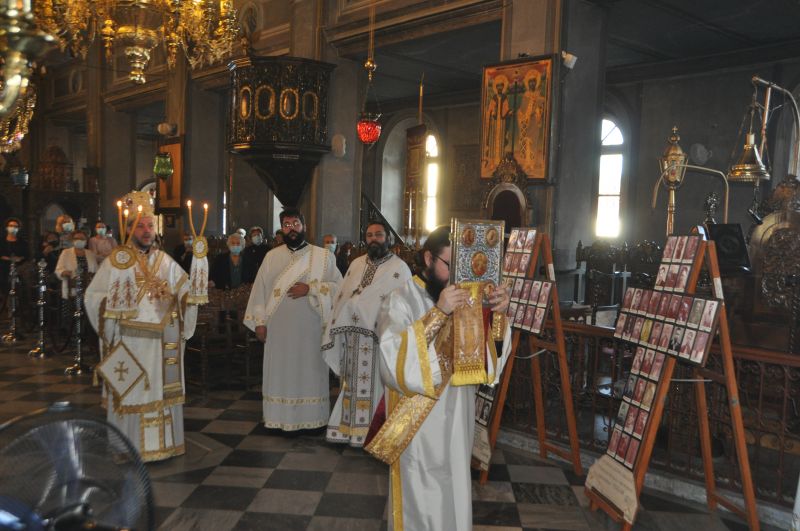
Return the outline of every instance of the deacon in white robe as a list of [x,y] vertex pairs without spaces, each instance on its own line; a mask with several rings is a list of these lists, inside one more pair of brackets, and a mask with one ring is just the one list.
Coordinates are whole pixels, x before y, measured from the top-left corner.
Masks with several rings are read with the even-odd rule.
[[324,329],[323,344],[323,355],[326,362],[340,379],[340,392],[328,422],[326,438],[329,442],[347,443],[355,447],[363,446],[372,418],[385,391],[378,370],[378,351],[377,320],[381,305],[391,291],[406,284],[411,277],[410,269],[404,261],[389,251],[390,246],[388,228],[381,221],[368,224],[365,234],[367,253],[353,261],[344,277],[330,320]]
[[187,303],[189,284],[187,274],[170,256],[152,246],[155,235],[154,216],[145,214],[135,223],[131,244],[117,247],[101,265],[85,293],[85,306],[89,320],[100,338],[101,360],[96,369],[96,374],[103,379],[108,421],[123,432],[140,453],[143,461],[156,461],[185,453],[182,405],[185,401],[184,359],[185,343],[194,333],[197,314],[197,305]]
[[326,425],[330,411],[329,394],[329,370],[321,355],[322,327],[330,315],[341,276],[335,264],[335,256],[327,250],[305,242],[304,225],[301,213],[294,209],[288,209],[281,213],[281,221],[287,243],[268,252],[257,274],[245,314],[244,323],[265,343],[264,352],[262,393],[264,425],[269,428],[291,431],[320,428]]
[[[452,350],[454,331],[452,311],[466,303],[468,291],[447,285],[450,257],[449,228],[443,227],[431,233],[422,251],[425,264],[424,279],[416,276],[403,287],[393,292],[385,302],[379,321],[381,375],[387,388],[387,419],[378,434],[368,442],[367,450],[390,464],[390,502],[389,527],[395,531],[406,530],[466,531],[472,529],[472,509],[470,464],[474,433],[476,385],[453,385],[454,362]],[[484,355],[487,384],[497,383],[510,350],[511,332],[506,320],[498,317],[485,338],[480,354]],[[501,287],[490,298],[496,316],[504,314],[508,304],[508,293]],[[493,341],[503,339],[501,355],[497,356]]]

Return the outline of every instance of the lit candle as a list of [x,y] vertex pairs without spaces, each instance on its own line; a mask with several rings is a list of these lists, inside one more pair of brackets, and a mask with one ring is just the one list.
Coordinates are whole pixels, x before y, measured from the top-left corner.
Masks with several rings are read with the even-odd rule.
[[118,200],[116,204],[118,209],[118,218],[120,237],[120,243],[123,243],[125,239],[125,227],[123,226],[122,207],[122,201]]
[[188,215],[188,219],[191,232],[194,238],[196,235],[195,229],[193,223],[192,206],[192,202],[191,200],[187,200]]
[[208,210],[208,204],[204,202],[203,206],[204,210],[204,214],[203,223],[201,228],[200,235],[201,237],[203,234],[207,224]]

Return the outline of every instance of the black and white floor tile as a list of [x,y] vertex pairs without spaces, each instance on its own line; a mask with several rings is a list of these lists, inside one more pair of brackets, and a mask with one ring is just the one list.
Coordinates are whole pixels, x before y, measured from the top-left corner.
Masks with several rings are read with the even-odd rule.
[[[190,391],[185,412],[187,455],[147,466],[153,485],[158,527],[172,531],[195,530],[298,530],[351,531],[387,529],[388,467],[359,450],[326,443],[322,435],[285,436],[262,427],[260,393],[241,389],[213,391],[205,398]],[[473,480],[473,519],[475,531],[504,531],[528,529],[579,530],[620,529],[602,513],[589,511],[583,488],[584,477],[577,477],[557,464],[511,448],[497,448],[488,481],[484,486]],[[68,356],[59,356],[40,361],[26,357],[31,344],[27,342],[0,346],[0,422],[65,399],[102,417],[99,388],[92,386],[92,376],[67,377],[62,370],[72,362]],[[646,494],[634,529],[661,531],[688,529],[719,531],[747,529],[741,521],[726,513],[711,513],[703,506],[681,502],[660,494]]]

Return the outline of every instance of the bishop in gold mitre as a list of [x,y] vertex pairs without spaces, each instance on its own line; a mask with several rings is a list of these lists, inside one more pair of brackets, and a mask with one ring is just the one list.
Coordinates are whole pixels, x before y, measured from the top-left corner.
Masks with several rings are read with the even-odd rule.
[[88,316],[100,339],[101,360],[95,371],[102,381],[107,419],[127,436],[145,461],[155,461],[184,454],[183,406],[185,399],[184,366],[183,360],[186,340],[194,334],[198,306],[188,302],[189,280],[187,273],[170,256],[155,245],[157,230],[152,197],[147,192],[130,192],[120,203],[129,213],[124,225],[128,234],[104,261],[86,291],[85,305]]

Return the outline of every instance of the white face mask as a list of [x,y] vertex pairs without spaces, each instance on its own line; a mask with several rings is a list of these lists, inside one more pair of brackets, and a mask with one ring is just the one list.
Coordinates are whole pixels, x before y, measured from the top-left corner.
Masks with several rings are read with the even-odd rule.
[[325,248],[331,252],[331,253],[335,253],[337,245],[336,243],[330,243],[325,245]]
[[255,234],[257,235],[252,236],[251,240],[254,246],[255,245],[261,245],[263,241],[263,237],[261,235]]
[[107,229],[104,227],[100,227],[96,229],[96,231],[97,235],[101,236],[105,236],[106,234]]
[[11,235],[15,235],[18,233],[19,229],[20,228],[16,227],[10,226],[11,227],[6,227],[7,233]]
[[184,245],[187,246],[187,247],[192,245],[193,241],[192,237],[184,240]]
[[70,222],[67,222],[62,224],[62,230],[67,233],[72,232],[74,228],[74,224]]
[[74,240],[73,243],[74,247],[78,249],[84,249],[86,246],[86,241],[84,240]]

